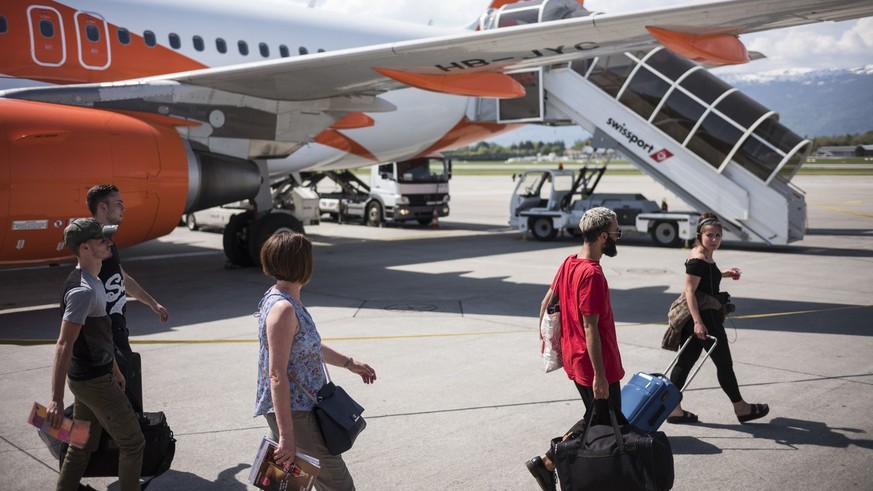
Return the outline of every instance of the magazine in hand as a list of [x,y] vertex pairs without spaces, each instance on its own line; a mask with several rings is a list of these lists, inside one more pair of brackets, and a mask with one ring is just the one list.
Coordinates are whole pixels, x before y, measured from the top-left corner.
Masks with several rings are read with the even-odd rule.
[[258,488],[266,490],[299,491],[308,491],[312,489],[317,475],[320,470],[320,464],[318,459],[298,451],[292,464],[283,466],[276,463],[274,459],[273,454],[277,446],[276,442],[265,436],[256,455],[249,477],[249,482]]
[[61,425],[57,428],[53,428],[46,419],[48,409],[35,401],[30,412],[27,422],[37,428],[42,432],[56,439],[78,448],[84,448],[88,440],[90,433],[90,422],[82,420],[75,420],[65,417]]

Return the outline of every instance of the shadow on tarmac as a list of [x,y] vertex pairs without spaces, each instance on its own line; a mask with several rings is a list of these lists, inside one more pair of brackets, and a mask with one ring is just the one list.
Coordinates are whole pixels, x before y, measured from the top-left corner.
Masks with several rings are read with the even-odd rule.
[[[211,489],[220,489],[224,491],[244,491],[250,488],[246,485],[238,481],[236,476],[240,471],[250,468],[251,464],[245,464],[241,463],[233,467],[221,471],[215,481],[209,481],[190,472],[182,472],[171,469],[164,474],[155,478],[149,485],[149,489],[153,488],[157,490],[162,489],[161,480],[163,479],[173,483],[173,489],[190,489],[194,490]],[[117,481],[108,486],[108,491],[120,491],[120,486]]]
[[[697,422],[695,426],[746,433],[753,438],[771,440],[777,444],[794,449],[800,446],[811,445],[834,448],[847,448],[853,445],[867,449],[873,449],[873,439],[853,439],[843,433],[865,434],[865,431],[854,428],[831,428],[824,422],[802,420],[782,417],[776,417],[766,423],[758,424],[722,424]],[[697,453],[697,449],[692,446],[684,447],[685,441],[680,441],[682,452],[677,452],[677,446],[673,442],[682,438],[670,438],[675,453]],[[684,437],[693,440],[693,437]]]
[[[305,291],[308,306],[355,308],[362,312],[380,312],[403,304],[420,306],[430,314],[531,316],[538,312],[538,304],[544,293],[544,285],[506,281],[507,275],[477,278],[467,276],[468,271],[450,270],[438,273],[410,271],[421,264],[566,248],[571,239],[544,243],[519,240],[515,234],[484,234],[470,236],[396,240],[391,242],[312,235],[315,242],[315,275]],[[174,326],[195,324],[252,315],[262,294],[273,282],[257,268],[226,269],[223,252],[195,246],[163,243],[149,243],[158,253],[176,254],[157,261],[146,262],[127,251],[122,252],[125,267],[172,313],[168,324],[157,323],[151,310],[136,302],[128,303],[128,322],[138,336],[172,331]],[[740,329],[873,336],[858,310],[873,308],[869,305],[848,306],[824,303],[793,302],[734,297],[738,310],[726,327]],[[72,265],[58,267],[0,271],[0,278],[5,283],[23,286],[5,299],[3,308],[20,310],[3,314],[0,338],[11,344],[17,339],[55,340],[59,323],[58,298],[60,288]],[[665,325],[667,309],[677,295],[666,292],[671,285],[618,289],[613,282],[611,296],[617,322],[624,323]],[[671,266],[631,272],[638,274],[664,275]],[[543,280],[548,281],[551,271],[543,272]],[[371,284],[373,276],[381,279],[378,285]],[[625,248],[638,247],[632,242],[623,244]],[[555,268],[562,258],[556,254]]]

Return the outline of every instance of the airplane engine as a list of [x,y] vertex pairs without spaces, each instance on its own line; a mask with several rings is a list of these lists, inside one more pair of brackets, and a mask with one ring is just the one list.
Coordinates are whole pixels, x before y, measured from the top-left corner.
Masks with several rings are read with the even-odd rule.
[[[94,184],[113,183],[122,191],[125,207],[124,224],[114,238],[119,247],[138,243],[168,234],[175,228],[185,210],[246,198],[254,195],[259,181],[255,165],[250,162],[239,170],[229,163],[208,156],[197,156],[186,148],[173,126],[178,120],[149,114],[122,113],[20,100],[0,99],[0,265],[50,263],[71,259],[71,252],[63,245],[63,230],[72,219],[90,216],[86,201],[86,193]],[[189,173],[196,177],[196,186],[189,189]]]

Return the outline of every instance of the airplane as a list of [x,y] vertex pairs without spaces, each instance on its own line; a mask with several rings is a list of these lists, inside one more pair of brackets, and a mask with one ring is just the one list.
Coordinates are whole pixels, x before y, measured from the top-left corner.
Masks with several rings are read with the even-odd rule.
[[224,234],[225,251],[231,259],[255,262],[260,243],[277,230],[303,230],[293,215],[273,208],[271,183],[303,172],[351,168],[459,148],[513,129],[518,125],[482,117],[482,105],[525,96],[525,88],[514,73],[659,46],[708,67],[744,63],[752,57],[740,40],[739,35],[818,22],[847,20],[873,15],[873,2],[862,0],[734,0],[617,14],[589,12],[579,0],[497,0],[468,27],[453,29],[352,16],[268,0],[186,0],[5,0],[0,7],[0,75],[47,85],[0,91],[0,266],[57,263],[72,257],[63,245],[62,230],[73,219],[88,215],[84,194],[94,184],[112,182],[122,190],[127,208],[124,225],[115,239],[121,248],[170,234],[183,214],[232,201],[251,199],[257,209],[231,222]]

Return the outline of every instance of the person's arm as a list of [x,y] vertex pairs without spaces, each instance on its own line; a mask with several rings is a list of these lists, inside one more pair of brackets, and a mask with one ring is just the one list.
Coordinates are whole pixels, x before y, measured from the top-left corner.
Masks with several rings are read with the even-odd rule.
[[546,312],[554,294],[553,289],[549,288],[546,293],[542,301],[540,306],[539,319],[539,323],[538,325],[542,323],[542,320]]
[[268,369],[270,380],[270,387],[274,411],[279,432],[279,441],[274,455],[278,464],[291,463],[296,455],[296,445],[293,424],[290,395],[290,384],[287,371],[293,339],[299,329],[299,322],[293,307],[289,302],[278,302],[270,309],[266,321],[266,329],[268,348]]
[[701,280],[701,277],[686,273],[685,280],[685,296],[689,312],[693,320],[694,326],[694,334],[700,339],[705,339],[708,332],[702,320],[695,292]]
[[331,365],[346,368],[354,373],[358,374],[362,379],[365,384],[372,384],[377,378],[374,369],[364,362],[356,361],[350,356],[345,355],[337,351],[322,343],[322,350],[325,363]]
[[82,325],[63,320],[61,324],[59,337],[57,341],[52,371],[51,399],[47,407],[46,419],[52,427],[57,428],[62,423],[64,416],[64,394],[66,378],[71,362],[74,343],[81,329]]
[[598,331],[599,314],[590,315],[582,314],[583,324],[587,349],[592,365],[594,373],[594,379],[592,388],[595,399],[607,399],[609,395],[608,384],[603,363],[601,339]]
[[160,304],[147,292],[139,285],[140,284],[121,267],[126,292],[128,293],[139,301],[147,305],[159,316],[160,322],[167,322],[169,314],[165,307]]
[[121,371],[119,367],[115,358],[113,358],[113,371],[120,387],[123,392],[126,388],[126,380]]

